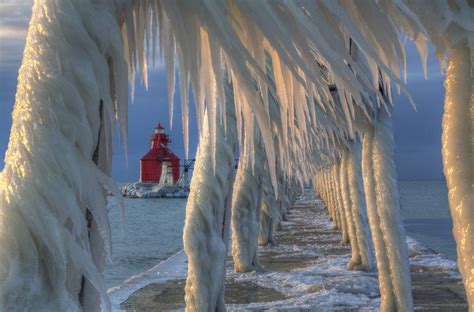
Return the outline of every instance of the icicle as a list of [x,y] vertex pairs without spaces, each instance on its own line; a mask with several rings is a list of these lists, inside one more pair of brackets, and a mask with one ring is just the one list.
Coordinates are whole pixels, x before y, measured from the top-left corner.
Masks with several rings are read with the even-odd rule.
[[189,76],[187,70],[186,62],[184,57],[184,53],[178,48],[179,66],[180,92],[181,105],[182,117],[183,139],[185,153],[185,158],[189,160]]
[[170,129],[171,131],[173,124],[173,108],[174,104],[175,82],[175,43],[174,38],[170,24],[171,22],[165,18],[164,25],[164,38],[163,42],[164,48],[163,54],[165,62],[166,69],[167,85],[167,93],[168,113]]
[[415,43],[420,55],[421,61],[422,66],[425,79],[428,79],[427,67],[428,49],[426,42],[426,39],[420,33],[416,39],[415,38]]

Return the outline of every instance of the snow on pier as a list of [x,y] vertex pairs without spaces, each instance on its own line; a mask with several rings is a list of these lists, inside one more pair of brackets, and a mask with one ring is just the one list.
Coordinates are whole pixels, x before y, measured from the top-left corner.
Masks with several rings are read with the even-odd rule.
[[[304,310],[327,311],[344,311],[348,310],[377,311],[380,305],[380,295],[378,287],[377,272],[351,271],[346,268],[350,257],[350,247],[340,245],[341,235],[334,227],[324,206],[312,191],[306,190],[293,205],[287,221],[283,221],[275,234],[276,245],[271,245],[259,248],[259,257],[260,269],[249,273],[233,273],[232,257],[228,256],[225,300],[228,311],[273,309],[272,311]],[[461,279],[456,267],[456,263],[408,238],[415,309],[421,311],[467,311],[467,305]],[[109,291],[115,310],[138,311],[158,311],[184,308],[184,290],[187,262],[182,252],[151,269],[128,280],[124,284]]]

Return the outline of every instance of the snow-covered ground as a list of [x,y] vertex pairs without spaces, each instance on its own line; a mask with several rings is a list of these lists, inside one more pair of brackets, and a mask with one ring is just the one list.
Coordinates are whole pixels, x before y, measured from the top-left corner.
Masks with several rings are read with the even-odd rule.
[[[255,272],[245,273],[233,273],[232,262],[228,261],[227,279],[243,285],[251,284],[261,288],[271,288],[282,294],[283,299],[278,301],[243,304],[227,304],[228,311],[272,309],[288,311],[311,310],[323,311],[332,310],[357,309],[361,311],[377,311],[380,303],[377,274],[372,272],[348,271],[347,266],[350,256],[348,246],[339,246],[340,234],[333,230],[333,226],[327,215],[322,203],[311,194],[306,194],[297,201],[288,222],[283,222],[281,230],[275,234],[279,245],[260,248],[259,253],[263,269]],[[114,311],[120,311],[120,304],[135,292],[148,285],[161,284],[167,281],[185,279],[187,271],[186,255],[182,252],[179,253],[149,270],[132,277],[122,284],[109,290]],[[460,278],[455,261],[446,259],[443,255],[434,252],[408,236],[411,266],[426,271],[431,271],[447,275],[455,279]],[[309,205],[314,207],[310,209],[304,207]],[[300,259],[300,263],[294,261]]]
[[121,284],[117,286],[113,287],[108,290],[112,305],[112,311],[121,311],[120,304],[126,300],[132,293],[148,285],[156,283],[162,283],[169,280],[180,279],[185,278],[187,273],[187,259],[184,251],[180,251],[166,260],[160,263],[151,269],[144,272],[142,272],[131,277]]

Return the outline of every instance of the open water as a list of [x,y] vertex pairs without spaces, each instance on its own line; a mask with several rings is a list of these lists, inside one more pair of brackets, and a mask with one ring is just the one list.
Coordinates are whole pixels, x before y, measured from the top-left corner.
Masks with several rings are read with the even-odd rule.
[[434,250],[445,255],[452,260],[456,260],[456,252],[455,243],[452,232],[452,222],[449,211],[447,189],[445,181],[399,181],[401,205],[401,213],[404,220],[405,228],[408,235]]
[[186,199],[134,199],[124,198],[124,219],[118,209],[111,209],[109,214],[111,227],[112,241],[112,265],[107,266],[105,273],[105,281],[108,288],[120,284],[130,276],[149,269],[182,249],[182,232],[184,224]]

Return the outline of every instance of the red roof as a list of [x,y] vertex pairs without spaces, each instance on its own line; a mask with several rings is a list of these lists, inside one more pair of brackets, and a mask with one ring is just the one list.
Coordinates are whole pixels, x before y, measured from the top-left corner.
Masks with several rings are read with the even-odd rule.
[[179,160],[179,158],[168,148],[160,142],[157,146],[149,150],[141,159],[142,160]]

